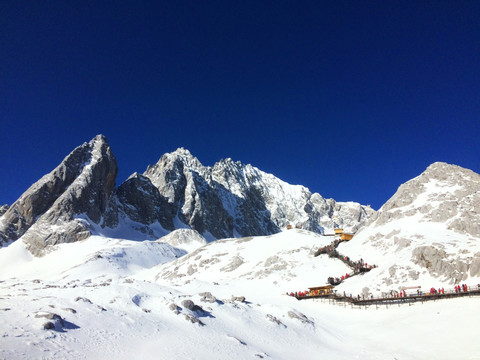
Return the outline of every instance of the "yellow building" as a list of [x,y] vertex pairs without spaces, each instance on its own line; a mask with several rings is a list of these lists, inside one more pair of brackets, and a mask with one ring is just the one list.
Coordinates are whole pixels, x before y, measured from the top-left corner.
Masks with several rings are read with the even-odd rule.
[[309,288],[309,296],[316,296],[323,295],[327,295],[331,293],[334,286],[330,285],[325,285],[327,286],[322,286]]
[[352,239],[354,235],[352,234],[350,234],[344,233],[342,228],[336,228],[335,230],[334,228],[335,235],[340,235],[341,240],[344,241],[348,241]]

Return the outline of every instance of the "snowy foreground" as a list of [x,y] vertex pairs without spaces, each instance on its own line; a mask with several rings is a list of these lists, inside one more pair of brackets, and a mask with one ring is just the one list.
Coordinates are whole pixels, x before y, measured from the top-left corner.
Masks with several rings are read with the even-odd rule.
[[[33,258],[20,240],[0,250],[0,314],[1,318],[0,359],[100,359],[108,357],[115,359],[374,359],[480,359],[480,298],[449,299],[433,302],[363,308],[311,299],[300,301],[284,294],[324,284],[328,276],[344,274],[350,270],[341,262],[324,256],[313,257],[315,250],[330,243],[332,238],[298,230],[290,230],[272,236],[222,240],[205,245],[192,243],[176,247],[160,241],[139,242],[94,236],[82,242],[58,245],[58,249],[41,258]],[[348,290],[348,281],[359,281],[350,278],[341,286]],[[43,329],[50,322],[54,328],[49,330]]]

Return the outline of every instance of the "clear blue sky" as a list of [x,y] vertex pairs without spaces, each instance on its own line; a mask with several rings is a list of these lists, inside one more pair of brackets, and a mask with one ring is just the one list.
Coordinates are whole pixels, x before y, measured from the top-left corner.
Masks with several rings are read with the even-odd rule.
[[7,1],[0,2],[0,203],[13,203],[31,184],[50,171],[75,147],[101,133],[107,137],[120,166],[117,186],[135,171],[142,172],[163,154],[179,147],[187,147],[205,166],[227,157],[253,165],[290,183],[305,185],[313,192],[342,201],[357,201],[378,208],[394,193],[400,184],[418,175],[432,162],[445,161],[480,172],[480,1],[128,1]]

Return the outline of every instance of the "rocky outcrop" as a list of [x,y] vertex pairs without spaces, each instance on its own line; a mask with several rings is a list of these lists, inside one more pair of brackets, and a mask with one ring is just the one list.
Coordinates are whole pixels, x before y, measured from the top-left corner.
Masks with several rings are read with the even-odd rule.
[[165,155],[154,165],[148,167],[144,174],[168,201],[175,215],[184,223],[204,235],[210,234],[215,238],[274,234],[290,224],[300,228],[320,233],[335,226],[343,226],[348,231],[356,231],[375,211],[369,207],[354,203],[338,203],[331,199],[325,199],[319,194],[312,194],[306,187],[287,184],[274,176],[263,172],[253,166],[227,159],[221,160],[212,167],[205,167],[185,149],[180,148],[176,151]]
[[178,216],[180,221],[202,234],[209,233],[215,238],[233,237],[233,218],[226,212],[214,187],[210,186],[208,168],[203,167],[199,161],[186,150],[180,148],[176,153],[164,155],[154,166],[148,167],[144,174],[157,188],[160,194],[167,199],[169,206],[165,209],[170,212],[164,216]]
[[0,217],[4,215],[9,208],[10,207],[6,204],[5,204],[1,206],[0,207]]
[[412,261],[416,264],[428,270],[431,275],[444,277],[456,283],[465,281],[470,277],[478,277],[480,274],[480,254],[474,254],[466,259],[453,258],[443,250],[438,249],[433,246],[419,246],[412,251]]
[[385,224],[393,220],[413,216],[421,217],[424,222],[438,222],[447,224],[448,228],[456,231],[474,236],[480,236],[480,175],[468,169],[454,165],[438,162],[431,165],[419,176],[401,185],[393,197],[386,202],[378,212],[378,218],[374,221],[378,225]]
[[3,208],[5,212],[0,219],[0,242],[14,241],[22,237],[32,253],[40,256],[49,245],[81,240],[88,237],[95,231],[106,230],[110,236],[124,236],[120,233],[127,229],[139,234],[136,238],[156,239],[177,228],[190,228],[209,241],[224,238],[274,234],[289,225],[319,233],[337,226],[342,226],[347,231],[356,231],[374,212],[371,208],[355,203],[341,203],[312,193],[303,186],[289,184],[252,166],[228,159],[221,160],[212,167],[205,167],[187,150],[181,148],[172,153],[166,154],[153,166],[149,166],[143,175],[135,173],[116,189],[115,181],[118,170],[115,158],[104,136],[98,135],[88,143],[83,144],[72,151],[58,167],[31,186],[9,209]]
[[396,192],[355,236],[354,240],[342,246],[342,252],[354,259],[369,253],[369,263],[379,264],[379,269],[368,275],[369,281],[380,288],[386,285],[405,283],[418,284],[418,278],[427,273],[440,282],[454,284],[480,277],[480,175],[455,165],[438,162],[431,165],[420,175],[400,186]]
[[118,188],[117,195],[122,210],[131,220],[147,225],[149,225],[158,220],[164,229],[170,230],[174,230],[173,219],[174,212],[172,207],[168,202],[166,198],[161,195],[156,187],[151,182],[148,178],[135,172]]
[[164,242],[169,244],[176,248],[182,249],[190,252],[194,250],[207,244],[207,242],[204,237],[200,235],[197,231],[190,229],[178,229],[171,232],[167,235],[157,240],[160,242]]
[[31,186],[7,211],[2,218],[0,226],[0,238],[4,241],[17,239],[22,236],[32,253],[39,255],[46,246],[66,242],[71,242],[83,239],[90,235],[89,222],[99,224],[102,216],[107,207],[108,200],[115,187],[115,181],[118,170],[116,160],[104,136],[98,135],[93,140],[78,147],[62,161],[58,167]]

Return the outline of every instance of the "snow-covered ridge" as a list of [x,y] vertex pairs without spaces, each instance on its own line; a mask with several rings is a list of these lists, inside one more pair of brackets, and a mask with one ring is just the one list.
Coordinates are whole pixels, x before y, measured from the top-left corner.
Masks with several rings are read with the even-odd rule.
[[337,203],[332,199],[324,199],[319,193],[312,194],[305,186],[288,184],[271,174],[266,173],[249,164],[245,165],[229,158],[220,160],[213,167],[205,166],[185,149],[181,148],[174,152],[163,155],[155,165],[148,167],[144,174],[168,201],[180,220],[188,226],[203,233],[207,231],[216,239],[236,236],[265,235],[279,232],[289,224],[322,234],[326,228],[331,229],[336,226],[345,227],[347,231],[354,232],[375,212],[369,207],[354,203]]
[[443,163],[434,163],[420,175],[400,186],[395,195],[382,207],[366,226],[354,237],[355,241],[341,245],[340,250],[354,258],[368,255],[370,263],[379,264],[379,269],[366,275],[361,286],[357,279],[344,286],[352,287],[357,281],[359,287],[364,286],[378,290],[386,288],[396,290],[401,286],[418,285],[425,278],[433,285],[457,284],[469,280],[478,281],[480,274],[480,175],[460,167]]
[[455,165],[437,162],[429,166],[422,174],[400,186],[395,195],[382,206],[375,221],[377,225],[385,224],[390,221],[404,217],[418,216],[421,221],[429,221],[445,223],[449,229],[475,236],[480,236],[480,175]]
[[186,149],[180,148],[171,153],[164,154],[156,164],[148,167],[143,175],[135,173],[116,189],[115,182],[118,169],[113,152],[104,136],[98,135],[89,142],[83,144],[72,151],[58,167],[31,186],[10,208],[6,209],[0,221],[0,243],[5,244],[23,237],[34,254],[42,255],[46,247],[61,243],[79,241],[93,234],[106,233],[110,236],[121,237],[125,228],[130,227],[127,233],[136,233],[132,238],[152,239],[158,238],[175,229],[190,228],[209,241],[225,238],[278,233],[288,225],[320,233],[337,226],[345,227],[347,231],[354,232],[374,213],[373,209],[354,203],[337,203],[332,199],[326,199],[302,186],[289,184],[252,166],[228,158],[220,161],[212,167],[204,166]]

